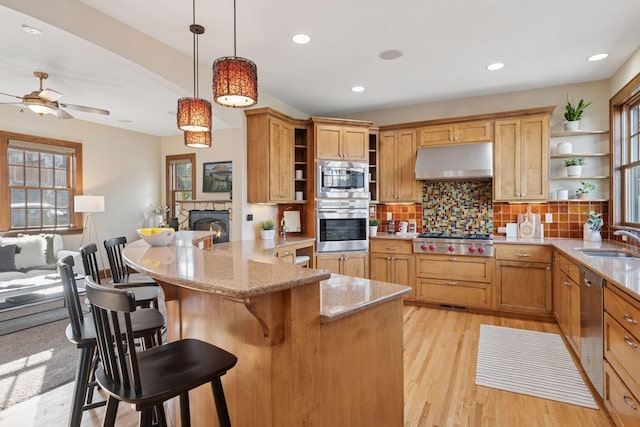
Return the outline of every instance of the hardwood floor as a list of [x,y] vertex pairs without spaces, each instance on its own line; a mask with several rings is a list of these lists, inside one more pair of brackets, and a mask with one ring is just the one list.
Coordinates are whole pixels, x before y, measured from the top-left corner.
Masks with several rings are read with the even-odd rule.
[[[408,306],[404,308],[405,378],[405,427],[466,426],[501,427],[525,426],[564,427],[570,426],[593,427],[613,426],[603,410],[595,410],[507,392],[475,385],[475,369],[480,324],[487,324],[555,333],[560,333],[557,325],[552,323]],[[72,391],[71,383],[43,395],[12,407],[0,413],[0,426],[66,426],[69,404]],[[126,427],[137,425],[137,414],[122,403],[118,412],[118,426]],[[84,412],[82,427],[100,426],[103,408]]]

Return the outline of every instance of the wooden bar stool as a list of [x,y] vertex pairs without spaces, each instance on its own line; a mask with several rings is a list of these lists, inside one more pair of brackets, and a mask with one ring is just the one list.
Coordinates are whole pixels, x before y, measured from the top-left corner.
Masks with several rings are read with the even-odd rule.
[[[92,403],[93,391],[96,385],[94,374],[98,360],[96,334],[92,316],[83,314],[75,276],[73,272],[74,262],[72,256],[68,256],[57,262],[57,267],[62,283],[70,322],[65,331],[67,339],[74,344],[81,350],[81,354],[76,371],[74,390],[68,423],[69,427],[80,427],[83,411],[104,405],[105,401]],[[159,344],[155,339],[164,325],[164,318],[158,310],[149,308],[136,311],[131,317],[132,329],[134,337],[142,339],[144,349]]]
[[131,273],[122,255],[122,251],[127,243],[126,237],[122,236],[113,238],[104,241],[104,245],[107,255],[113,282],[119,284],[126,284],[130,287],[136,286],[153,285],[158,286],[154,279],[142,273]]
[[126,353],[126,349],[133,347],[132,318],[137,309],[133,293],[129,290],[102,287],[87,279],[86,288],[96,327],[101,364],[96,371],[97,382],[109,395],[103,426],[114,426],[119,401],[128,402],[134,410],[140,411],[140,426],[151,426],[153,410],[160,413],[164,402],[174,397],[180,396],[180,406],[181,426],[186,427],[190,425],[188,391],[206,383],[211,384],[220,426],[227,427],[231,426],[220,376],[235,366],[237,359],[233,354],[203,341],[192,339],[183,339],[139,352]]

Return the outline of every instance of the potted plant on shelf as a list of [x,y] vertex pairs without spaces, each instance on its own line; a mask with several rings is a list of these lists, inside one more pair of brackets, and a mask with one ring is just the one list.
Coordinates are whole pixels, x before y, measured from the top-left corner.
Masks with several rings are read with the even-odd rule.
[[266,220],[260,223],[261,233],[261,238],[264,240],[274,239],[275,235],[275,222],[272,220]]
[[585,160],[582,158],[571,158],[565,160],[565,165],[567,168],[567,176],[581,176],[582,172],[582,166],[586,164]]
[[377,219],[371,219],[369,222],[369,226],[370,236],[376,236],[377,234],[377,230],[380,223],[381,222]]
[[564,130],[577,130],[579,127],[579,122],[585,109],[592,104],[592,101],[585,103],[582,98],[575,107],[567,98],[567,102],[565,106],[565,110],[564,117],[566,121],[564,124]]
[[588,219],[583,229],[584,233],[583,240],[597,241],[601,241],[602,239],[600,232],[602,228],[604,223],[602,217],[602,213],[596,213],[590,210]]
[[576,191],[576,198],[579,199],[586,199],[588,195],[591,191],[595,190],[596,186],[596,185],[586,181],[581,181],[581,185]]

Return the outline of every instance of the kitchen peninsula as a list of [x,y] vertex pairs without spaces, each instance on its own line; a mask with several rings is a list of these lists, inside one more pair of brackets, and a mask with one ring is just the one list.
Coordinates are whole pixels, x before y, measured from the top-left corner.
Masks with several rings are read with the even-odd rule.
[[[408,287],[363,279],[333,275],[325,271],[302,268],[279,262],[274,252],[283,245],[296,243],[296,237],[276,244],[274,248],[265,247],[264,241],[239,241],[210,246],[210,232],[179,232],[175,243],[165,247],[151,247],[141,240],[126,246],[123,255],[132,267],[151,276],[161,284],[167,304],[168,339],[198,338],[222,347],[238,356],[238,364],[222,379],[233,426],[239,426],[376,425],[403,426],[403,381],[402,295],[410,291]],[[215,408],[209,387],[203,385],[190,396],[193,426],[215,425]],[[178,413],[175,406],[171,411],[174,418]]]

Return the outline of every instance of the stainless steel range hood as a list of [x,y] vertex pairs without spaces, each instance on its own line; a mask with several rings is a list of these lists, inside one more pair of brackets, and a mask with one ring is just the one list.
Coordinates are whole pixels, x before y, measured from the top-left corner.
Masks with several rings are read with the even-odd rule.
[[491,141],[481,143],[457,144],[446,146],[419,148],[415,166],[415,179],[420,180],[465,180],[469,179],[482,180],[492,179],[493,173],[493,147]]

